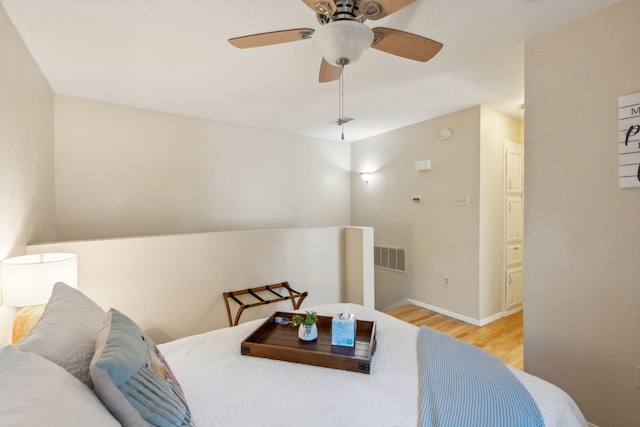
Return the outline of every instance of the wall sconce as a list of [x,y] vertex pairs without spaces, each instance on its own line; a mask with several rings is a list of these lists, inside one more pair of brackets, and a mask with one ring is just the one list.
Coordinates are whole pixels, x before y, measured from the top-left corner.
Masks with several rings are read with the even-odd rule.
[[2,276],[3,304],[12,307],[22,307],[15,318],[13,326],[13,343],[17,342],[24,337],[41,316],[50,297],[55,283],[63,282],[72,287],[77,288],[77,255],[70,253],[48,253],[50,254],[28,255],[5,259],[2,263]]
[[374,174],[370,172],[364,172],[360,173],[360,176],[365,183],[367,183],[372,179]]

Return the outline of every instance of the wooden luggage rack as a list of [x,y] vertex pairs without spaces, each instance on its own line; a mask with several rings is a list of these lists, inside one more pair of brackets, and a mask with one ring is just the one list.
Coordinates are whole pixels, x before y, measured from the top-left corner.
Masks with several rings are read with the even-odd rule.
[[[301,293],[291,288],[288,282],[281,283],[223,293],[228,317],[229,325],[234,326],[238,325],[240,317],[245,309],[286,300],[291,300],[294,311],[299,309],[302,302],[308,294],[306,291]],[[236,296],[249,294],[258,301],[247,304],[236,297]],[[229,298],[237,303],[239,307],[235,315],[235,319],[233,321],[229,302]],[[283,295],[274,290],[281,288],[288,290],[288,295]],[[263,292],[263,297],[257,294]]]

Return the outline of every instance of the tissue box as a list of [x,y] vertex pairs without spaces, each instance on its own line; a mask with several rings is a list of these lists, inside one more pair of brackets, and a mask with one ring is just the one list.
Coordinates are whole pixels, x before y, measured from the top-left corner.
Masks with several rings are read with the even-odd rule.
[[356,325],[356,321],[355,314],[351,313],[346,319],[342,319],[342,314],[336,314],[332,319],[332,326],[331,330],[332,334],[332,345],[344,346],[351,347],[355,347]]

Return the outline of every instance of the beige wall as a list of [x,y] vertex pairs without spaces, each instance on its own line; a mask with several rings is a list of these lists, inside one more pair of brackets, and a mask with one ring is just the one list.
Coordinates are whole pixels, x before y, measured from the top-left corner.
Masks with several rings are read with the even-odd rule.
[[23,254],[27,243],[55,238],[54,218],[53,111],[53,93],[0,5],[0,103],[0,218],[0,260],[11,254]]
[[[345,245],[347,249],[345,253],[346,273],[346,279],[347,283],[353,283],[357,285],[347,287],[346,301],[359,304],[375,309],[375,284],[373,252],[374,242],[374,233],[372,228],[356,227],[347,227],[345,235]],[[358,286],[361,282],[364,286]]]
[[60,240],[229,230],[347,225],[350,221],[350,149],[348,144],[256,129],[56,95],[55,100],[56,182],[58,236]]
[[[222,292],[288,281],[295,290],[310,292],[302,307],[337,302],[365,303],[372,285],[370,278],[354,275],[350,270],[363,271],[362,252],[372,252],[372,230],[340,227],[241,231],[221,232],[53,243],[29,246],[28,253],[69,252],[78,253],[79,266],[78,279],[80,289],[105,309],[115,307],[130,316],[146,330],[155,341],[162,342],[210,330],[229,326]],[[291,310],[291,302],[285,301],[248,310],[241,317],[242,322],[266,316],[277,310]],[[232,302],[234,316],[238,306]]]
[[640,263],[638,259],[638,243],[640,239],[640,188],[620,189],[618,184],[617,119],[617,101],[619,96],[640,92],[640,1],[624,0],[578,21],[532,39],[525,45],[526,120],[525,179],[525,355],[525,369],[562,387],[575,399],[589,420],[602,427],[638,425],[640,418],[640,389],[634,387],[634,365],[640,365]]
[[55,239],[54,190],[53,94],[3,9],[0,5],[0,260],[10,256],[23,254],[28,243]]
[[[481,192],[489,194],[488,188],[497,185],[497,192],[502,190],[501,176],[492,171],[496,166],[502,174],[502,146],[504,139],[522,140],[521,122],[483,106],[478,106],[400,129],[352,144],[352,168],[355,178],[360,171],[375,171],[375,177],[366,185],[361,179],[352,179],[352,224],[375,227],[375,245],[401,247],[407,250],[407,274],[375,269],[377,308],[384,309],[405,299],[414,299],[467,319],[478,320],[501,311],[501,275],[494,269],[501,261],[501,247],[494,242],[501,239],[502,199],[492,194],[489,204],[481,200]],[[469,194],[470,206],[456,207],[452,205],[453,194]],[[432,170],[415,172],[415,160],[432,160]],[[490,237],[481,231],[481,223],[491,225],[498,235]],[[453,136],[448,140],[439,139],[440,130],[447,127],[453,129]],[[452,279],[449,288],[442,285],[444,274]],[[414,204],[411,199],[416,195],[422,197],[422,203]],[[480,299],[480,292],[490,295]],[[481,262],[490,266],[481,268]]]

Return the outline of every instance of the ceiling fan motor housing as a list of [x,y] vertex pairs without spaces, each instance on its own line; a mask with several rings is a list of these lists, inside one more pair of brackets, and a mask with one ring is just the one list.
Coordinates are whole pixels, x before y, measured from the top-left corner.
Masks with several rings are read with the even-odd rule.
[[373,43],[374,37],[373,31],[366,25],[356,21],[343,20],[327,23],[316,30],[312,38],[314,44],[329,64],[345,65],[357,61],[360,57],[363,51]]
[[318,21],[322,24],[339,20],[359,20],[361,23],[363,19],[367,19],[359,11],[359,6],[360,0],[347,0],[325,1],[321,0],[312,5],[317,14]]

